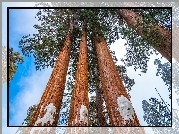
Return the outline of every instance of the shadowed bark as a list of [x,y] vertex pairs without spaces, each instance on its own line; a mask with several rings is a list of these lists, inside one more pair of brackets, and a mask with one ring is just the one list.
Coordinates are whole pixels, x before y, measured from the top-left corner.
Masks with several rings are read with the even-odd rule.
[[[90,126],[89,117],[89,108],[88,91],[88,73],[87,56],[87,43],[86,26],[86,22],[84,22],[82,30],[82,38],[81,36],[80,46],[79,55],[77,68],[76,77],[75,83],[73,91],[72,99],[71,103],[70,112],[68,124],[70,126]],[[85,113],[81,113],[82,107],[82,106],[86,107],[86,111],[87,110]],[[86,114],[82,116],[85,117],[85,120],[81,120],[82,114]]]
[[[71,50],[72,36],[73,38],[72,32],[73,34],[73,24],[70,24],[69,29],[69,33],[66,37],[64,44],[64,46],[59,55],[53,70],[51,75],[44,92],[42,96],[36,112],[30,124],[30,126],[57,126],[62,100],[65,87],[66,76],[69,62]],[[45,107],[50,104],[54,104],[52,105],[55,106],[56,109],[53,115],[53,123],[49,123],[51,122],[49,121],[43,124],[38,122],[37,120],[42,119],[47,112],[49,110],[45,109]]]
[[98,86],[99,87],[96,92],[96,103],[97,111],[97,115],[99,126],[107,126],[107,125],[104,113],[103,112],[104,108],[103,104],[102,91],[100,83]]
[[131,10],[125,9],[119,9],[121,10],[117,10],[118,15],[125,19],[129,27],[133,27],[136,26],[137,30],[136,30],[139,35],[143,37],[145,36],[148,42],[149,43],[164,57],[165,57],[170,63],[172,58],[171,51],[171,32],[158,25],[151,23],[143,25],[142,23],[143,21],[143,17]]
[[118,105],[117,101],[118,97],[122,97],[120,96],[122,95],[128,99],[129,102],[130,100],[130,99],[119,75],[118,71],[110,53],[105,40],[103,36],[97,37],[98,36],[94,37],[96,50],[97,54],[98,62],[100,73],[100,75],[102,83],[102,87],[107,108],[110,120],[112,126],[140,126],[139,121],[136,115],[135,110],[133,115],[134,121],[128,120],[130,121],[126,121],[126,125],[118,109]]

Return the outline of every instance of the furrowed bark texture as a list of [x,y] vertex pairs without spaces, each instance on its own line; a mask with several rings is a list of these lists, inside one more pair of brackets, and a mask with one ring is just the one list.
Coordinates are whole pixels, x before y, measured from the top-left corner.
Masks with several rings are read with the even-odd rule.
[[[87,56],[87,42],[86,27],[86,23],[84,23],[82,30],[82,35],[80,43],[80,48],[78,62],[76,76],[75,84],[74,86],[72,99],[71,103],[69,119],[68,124],[70,126],[89,126],[89,107],[88,92],[88,73]],[[87,119],[88,121],[86,122],[80,120],[80,110],[82,105],[86,107],[88,111],[88,112],[86,115],[88,119]]]
[[110,120],[111,126],[140,126],[139,121],[134,111],[134,121],[127,121],[126,124],[124,123],[123,119],[118,110],[118,106],[117,99],[122,95],[128,99],[130,102],[130,99],[119,75],[118,71],[110,53],[105,40],[104,37],[96,37],[95,40],[95,44],[97,55],[99,68],[100,72],[100,76],[102,81],[102,87],[107,108]]
[[[117,10],[118,15],[122,17],[127,23],[129,27],[133,26],[137,26],[137,30],[136,30],[139,35],[143,37],[145,36],[148,42],[149,43],[164,57],[170,62],[171,62],[172,57],[171,52],[171,48],[172,44],[171,39],[171,32],[158,25],[152,23],[144,25],[144,26],[142,25],[143,17],[131,10],[125,9],[119,9],[121,10]],[[147,31],[144,32],[144,27],[147,27],[148,25]],[[153,39],[157,42],[155,43],[152,42]],[[139,21],[139,26],[138,24]]]
[[[73,29],[73,25],[71,24],[69,28],[69,33],[66,37],[64,44],[64,46],[59,55],[53,70],[51,75],[44,92],[42,96],[36,112],[32,121],[30,125],[31,126],[37,125],[38,126],[57,126],[58,121],[59,117],[59,114],[61,106],[64,90],[65,89],[66,75],[67,73],[70,56],[71,51],[72,35]],[[51,103],[52,102],[56,109],[56,113],[53,114],[53,118],[54,120],[52,124],[51,125],[49,120],[46,124],[39,123],[35,124],[37,120],[43,118],[47,111],[46,109],[45,111],[45,107]]]

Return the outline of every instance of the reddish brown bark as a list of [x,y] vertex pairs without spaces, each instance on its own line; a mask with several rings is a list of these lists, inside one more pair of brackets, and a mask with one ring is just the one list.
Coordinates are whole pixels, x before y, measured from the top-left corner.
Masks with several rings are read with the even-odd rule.
[[89,116],[89,108],[88,91],[88,73],[87,56],[87,43],[86,26],[86,22],[83,26],[82,31],[82,35],[80,43],[80,46],[79,55],[77,68],[76,77],[75,83],[73,91],[72,99],[71,103],[70,112],[68,124],[70,126],[88,126],[90,125],[89,121],[89,117],[87,122],[85,122],[80,120],[80,110],[82,105],[86,107],[88,111],[87,116],[88,118]]
[[100,72],[100,76],[102,81],[102,87],[107,108],[110,120],[111,125],[114,126],[140,126],[139,121],[134,111],[134,121],[127,121],[127,123],[125,124],[123,119],[118,110],[118,108],[117,99],[122,95],[128,99],[130,102],[130,99],[119,75],[118,71],[110,53],[107,47],[106,41],[105,41],[104,37],[96,37],[95,39],[95,43],[98,61],[99,68]]
[[[73,25],[71,24],[69,28],[69,33],[66,38],[64,44],[64,46],[59,55],[53,70],[51,75],[44,92],[42,96],[36,112],[30,124],[30,126],[35,126],[33,125],[42,126],[57,126],[59,116],[59,112],[61,107],[62,100],[65,86],[66,76],[69,62],[71,50],[72,36],[73,29]],[[53,103],[56,109],[56,113],[53,116],[54,121],[53,122],[51,125],[49,120],[47,123],[44,124],[40,123],[35,124],[38,119],[39,118],[43,118],[47,111],[46,109],[45,111],[45,107],[51,103]],[[42,107],[42,111],[41,109]]]
[[[128,25],[129,26],[137,26],[137,30],[136,30],[139,35],[143,37],[145,36],[148,42],[149,43],[164,57],[165,57],[170,63],[172,58],[171,51],[171,32],[158,25],[152,23],[148,24],[142,25],[143,17],[131,10],[125,9],[116,10],[118,11],[116,12],[123,18],[124,18]],[[144,27],[148,27],[147,29]],[[144,31],[145,28],[145,33]]]

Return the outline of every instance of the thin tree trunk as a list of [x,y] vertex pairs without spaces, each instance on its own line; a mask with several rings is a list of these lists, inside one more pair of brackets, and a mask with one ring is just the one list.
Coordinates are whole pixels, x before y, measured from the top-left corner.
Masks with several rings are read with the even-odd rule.
[[78,62],[76,76],[75,84],[74,86],[72,98],[70,110],[70,112],[68,124],[70,126],[88,126],[90,125],[89,118],[89,109],[88,90],[88,74],[87,55],[87,43],[86,26],[86,22],[84,22],[82,29],[82,35],[80,43],[80,48]]
[[[63,95],[65,87],[66,75],[67,73],[70,56],[71,50],[72,36],[73,38],[72,32],[73,34],[73,24],[70,24],[69,29],[69,33],[66,37],[64,44],[64,46],[59,55],[53,70],[49,80],[47,84],[46,88],[42,96],[36,112],[30,124],[30,126],[57,126],[59,117],[59,114],[61,106]],[[44,118],[48,116],[48,118],[46,119]],[[49,113],[49,117],[48,115]]]
[[97,117],[99,126],[107,126],[107,125],[104,113],[103,112],[104,108],[103,103],[103,98],[102,85],[100,79],[99,68],[98,65],[95,69],[94,67],[94,75],[96,79],[95,80],[97,84],[96,95],[96,105]]
[[102,93],[102,89],[101,84],[98,84],[98,88],[96,92],[96,102],[97,114],[98,122],[99,126],[107,126],[107,125],[104,113],[103,112],[104,108],[103,103]]
[[97,54],[98,62],[102,84],[103,94],[104,92],[104,97],[106,102],[106,106],[108,111],[109,116],[111,125],[114,126],[140,126],[139,121],[134,110],[130,101],[130,99],[119,75],[118,71],[110,53],[107,47],[106,41],[105,41],[104,37],[94,37],[96,49]]
[[[164,57],[165,57],[170,63],[172,58],[171,51],[171,32],[158,25],[151,23],[143,26],[142,24],[143,20],[142,16],[141,16],[133,11],[132,10],[124,9],[119,9],[121,10],[117,10],[118,15],[125,19],[129,27],[137,26],[137,30],[136,30],[139,35],[143,37],[145,36],[148,42],[149,43]],[[148,27],[147,29],[144,27]],[[145,31],[146,30],[148,31]]]

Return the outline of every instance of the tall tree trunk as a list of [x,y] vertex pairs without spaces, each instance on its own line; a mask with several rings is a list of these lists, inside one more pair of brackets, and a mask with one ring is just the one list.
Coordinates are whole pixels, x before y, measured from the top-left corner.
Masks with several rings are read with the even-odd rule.
[[42,96],[36,112],[30,124],[30,126],[57,126],[62,100],[65,87],[66,76],[68,68],[69,61],[70,57],[72,40],[73,34],[73,24],[70,24],[69,28],[69,32],[65,39],[64,46],[59,55],[53,70],[49,80],[47,84],[46,88]]
[[102,92],[102,88],[100,82],[98,85],[98,88],[96,92],[96,102],[97,114],[98,122],[99,126],[107,126],[107,125],[104,113],[103,112],[104,108],[103,103]]
[[100,75],[102,83],[102,87],[104,95],[105,101],[106,101],[106,105],[110,119],[110,122],[112,126],[140,126],[139,121],[134,110],[130,101],[130,99],[119,75],[118,71],[110,53],[107,47],[106,41],[105,41],[104,37],[100,36],[100,37],[95,36],[94,38],[98,61],[99,68],[100,72]]
[[[172,58],[171,51],[171,32],[158,25],[151,23],[146,25],[142,25],[143,19],[140,15],[131,10],[125,9],[121,9],[117,10],[118,15],[125,19],[129,27],[137,26],[137,32],[140,36],[144,37],[145,36],[148,42],[149,43],[164,57],[165,57],[170,63]],[[144,27],[148,27],[147,29]],[[155,40],[154,42],[151,40]],[[145,31],[146,30],[148,31]]]
[[95,81],[97,85],[96,94],[96,104],[97,118],[99,126],[107,126],[107,125],[104,113],[103,112],[104,108],[103,103],[103,97],[102,86],[100,78],[99,69],[99,68],[97,65],[94,69],[94,77],[96,78]]
[[87,43],[86,26],[86,22],[84,22],[82,29],[82,35],[80,43],[80,48],[78,62],[76,76],[75,84],[74,86],[72,98],[70,110],[70,112],[68,124],[70,126],[88,126],[90,125],[89,120],[89,109],[88,90],[88,74],[87,55]]

